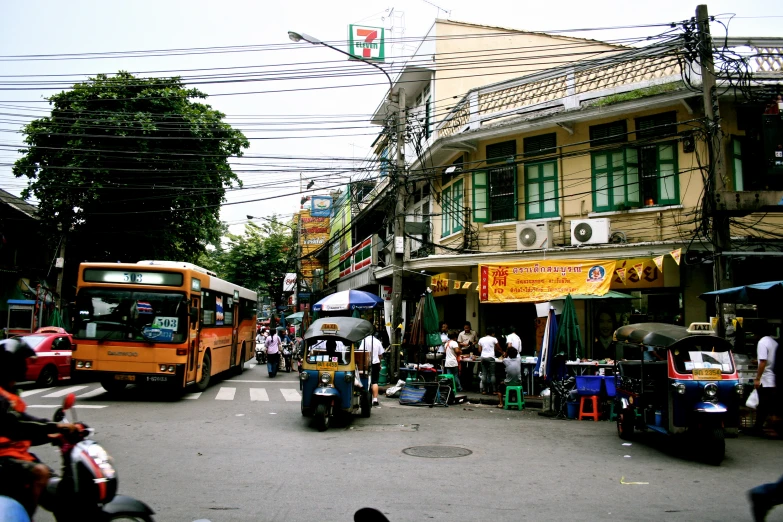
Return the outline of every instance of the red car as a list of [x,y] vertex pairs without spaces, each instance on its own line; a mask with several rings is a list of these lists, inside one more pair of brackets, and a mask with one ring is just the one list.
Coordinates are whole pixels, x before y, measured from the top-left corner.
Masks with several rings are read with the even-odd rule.
[[42,386],[51,386],[63,379],[70,379],[70,375],[73,339],[71,335],[62,328],[54,327],[43,327],[30,334],[22,336],[27,344],[35,351],[36,355],[27,359],[27,373],[25,378],[29,381],[33,381]]

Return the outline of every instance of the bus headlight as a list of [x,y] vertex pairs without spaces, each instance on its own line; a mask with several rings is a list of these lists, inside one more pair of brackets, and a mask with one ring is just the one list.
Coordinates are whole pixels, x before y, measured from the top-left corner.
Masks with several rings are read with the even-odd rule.
[[328,384],[331,380],[331,376],[329,372],[324,372],[320,374],[320,382],[324,384]]
[[169,365],[167,369],[169,373],[170,372],[174,372],[175,370],[175,366],[173,365]]
[[84,364],[84,368],[88,368],[88,369],[92,367],[92,365],[91,361],[85,361]]
[[79,368],[83,368],[84,366],[84,361],[79,361],[81,360],[77,361],[76,362],[76,367]]
[[166,366],[165,364],[161,364],[160,367],[160,371],[165,372],[166,370]]

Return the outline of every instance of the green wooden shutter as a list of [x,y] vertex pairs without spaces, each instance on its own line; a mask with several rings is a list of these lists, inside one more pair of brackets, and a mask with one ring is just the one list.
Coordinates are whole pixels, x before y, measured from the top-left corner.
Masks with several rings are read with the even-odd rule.
[[677,142],[662,144],[657,147],[658,173],[658,179],[659,205],[676,205],[680,204],[679,195],[679,181],[677,165]]
[[609,187],[609,172],[608,163],[610,160],[610,154],[602,153],[591,153],[593,211],[598,212],[611,210],[611,193]]
[[463,209],[463,181],[459,180],[452,185],[452,229],[452,233],[463,230],[463,218],[464,214]]
[[641,182],[639,172],[638,150],[634,148],[625,148],[625,183],[626,203],[630,206],[640,206]]
[[445,237],[451,234],[451,186],[442,191],[441,205],[442,227],[441,237]]
[[487,223],[489,221],[488,196],[487,171],[475,171],[472,177],[472,192],[473,222]]

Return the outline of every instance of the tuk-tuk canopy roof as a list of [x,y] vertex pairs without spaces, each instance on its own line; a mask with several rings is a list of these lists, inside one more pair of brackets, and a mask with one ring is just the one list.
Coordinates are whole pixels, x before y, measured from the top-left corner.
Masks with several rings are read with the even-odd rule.
[[[622,342],[646,345],[646,346],[667,347],[687,337],[702,336],[706,334],[699,334],[689,333],[686,327],[682,326],[663,323],[638,323],[623,326],[617,329],[615,333],[615,338],[618,342]],[[728,341],[724,341],[728,345]]]
[[349,341],[355,343],[374,333],[374,326],[368,321],[364,319],[349,317],[331,317],[319,319],[314,321],[307,330],[304,335],[304,339],[321,338],[335,338],[344,339]]

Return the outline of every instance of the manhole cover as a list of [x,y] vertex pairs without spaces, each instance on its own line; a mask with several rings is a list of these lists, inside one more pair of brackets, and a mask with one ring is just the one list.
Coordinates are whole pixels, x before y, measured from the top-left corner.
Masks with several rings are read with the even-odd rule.
[[418,446],[414,447],[410,447],[403,450],[403,453],[410,456],[430,458],[454,458],[467,456],[472,454],[472,451],[462,447],[446,446]]

